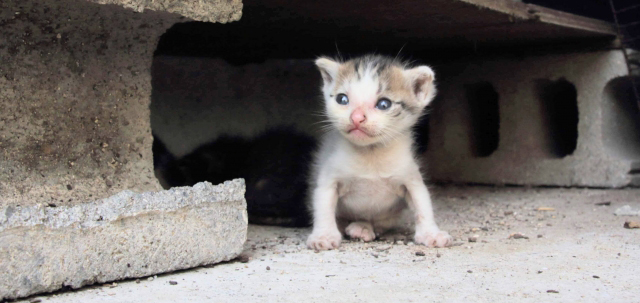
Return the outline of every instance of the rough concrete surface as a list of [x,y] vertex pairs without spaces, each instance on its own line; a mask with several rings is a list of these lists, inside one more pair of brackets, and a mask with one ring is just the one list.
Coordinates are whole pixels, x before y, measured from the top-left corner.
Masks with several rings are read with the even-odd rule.
[[[234,262],[142,279],[138,283],[132,280],[51,295],[32,297],[46,303],[63,302],[636,302],[640,291],[636,272],[640,265],[640,229],[624,229],[625,220],[636,220],[640,217],[618,217],[612,213],[621,205],[640,206],[640,190],[547,189],[474,187],[433,187],[437,220],[442,228],[450,231],[459,246],[443,249],[431,249],[415,245],[401,233],[391,234],[374,243],[345,242],[339,250],[316,253],[306,249],[304,242],[310,230],[272,227],[250,226],[243,254],[249,263]],[[526,238],[508,238],[514,233],[522,233]],[[468,242],[472,236],[477,236],[476,242]]]
[[[632,166],[640,160],[640,152],[626,152],[640,137],[632,138],[640,132],[633,123],[617,126],[621,122],[628,120],[624,111],[611,109],[626,106],[621,94],[614,96],[607,84],[628,74],[622,51],[611,51],[486,60],[449,66],[453,70],[458,69],[440,88],[440,99],[435,103],[430,119],[429,148],[426,159],[430,165],[429,173],[433,180],[493,184],[511,184],[616,187],[627,186],[633,182]],[[474,142],[485,138],[473,138],[474,127],[471,122],[475,113],[471,111],[465,85],[489,82],[498,94],[499,138],[498,148],[486,157],[475,156],[472,151]],[[554,142],[566,142],[573,138],[562,138],[562,131],[551,129],[550,114],[541,97],[545,92],[539,92],[539,82],[565,81],[574,86],[577,97],[573,104],[577,105],[578,119],[577,125],[570,126],[577,130],[577,146],[567,155],[554,154]],[[618,132],[629,133],[633,136],[619,136]],[[561,122],[570,117],[560,116]],[[551,99],[556,103],[564,100]]]
[[132,9],[137,12],[143,12],[145,9],[157,11],[164,11],[178,14],[197,21],[214,22],[224,23],[239,20],[242,15],[242,0],[201,0],[197,1],[193,0],[87,0],[89,1],[101,4],[113,4],[120,5],[126,8]]
[[124,191],[109,198],[89,203],[52,208],[43,205],[23,207],[4,207],[0,211],[0,299],[23,297],[31,294],[57,290],[64,287],[78,288],[85,285],[145,276],[215,263],[232,259],[242,252],[242,247],[246,239],[248,220],[244,195],[245,189],[243,180],[239,179],[215,186],[208,183],[199,183],[192,187],[182,187],[160,192],[136,194],[130,191]]
[[[65,205],[107,197],[126,189],[141,191],[161,189],[153,174],[149,112],[151,89],[150,69],[154,50],[161,34],[182,17],[176,14],[150,11],[139,13],[114,5],[101,5],[81,0],[0,0],[0,104],[0,206],[45,203]],[[175,1],[187,5],[215,5],[214,1]],[[163,1],[150,1],[159,5]]]

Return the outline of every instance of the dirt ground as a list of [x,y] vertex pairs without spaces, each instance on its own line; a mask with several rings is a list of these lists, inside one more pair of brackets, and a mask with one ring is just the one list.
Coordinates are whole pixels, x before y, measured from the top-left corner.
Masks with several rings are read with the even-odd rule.
[[[616,216],[613,211],[625,205],[640,209],[640,189],[604,190],[590,189],[462,187],[442,186],[432,188],[437,220],[441,228],[450,232],[456,239],[456,246],[443,249],[428,248],[415,244],[401,233],[387,235],[372,243],[345,241],[339,250],[316,253],[305,248],[305,240],[310,230],[257,226],[250,226],[243,260],[168,274],[34,297],[22,302],[194,302],[332,302],[640,302],[640,229],[623,228],[625,221],[640,221],[640,216]],[[509,237],[518,232],[525,237]],[[468,241],[476,235],[476,242]]]

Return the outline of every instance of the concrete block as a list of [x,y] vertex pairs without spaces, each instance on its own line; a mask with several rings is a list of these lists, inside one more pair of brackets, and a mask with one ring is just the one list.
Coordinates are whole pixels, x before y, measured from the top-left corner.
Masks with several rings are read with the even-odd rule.
[[209,183],[199,183],[192,187],[181,187],[165,191],[137,194],[130,191],[124,191],[111,197],[93,202],[72,206],[50,207],[42,204],[28,207],[4,206],[0,211],[0,300],[18,298],[37,293],[52,291],[65,287],[78,288],[85,285],[146,276],[230,260],[240,254],[246,238],[248,220],[244,195],[245,191],[244,180],[238,179],[214,186]]
[[464,183],[620,187],[638,183],[638,163],[640,159],[640,114],[631,93],[631,83],[621,50],[581,53],[484,60],[448,66],[449,73],[440,87],[440,98],[435,102],[430,117],[429,147],[427,153],[430,178],[438,181]]
[[[238,19],[242,5],[240,0],[181,1],[175,0],[150,1],[128,0],[0,0],[0,105],[0,206],[50,203],[61,206],[108,197],[126,189],[138,191],[153,191],[161,188],[153,174],[149,112],[151,89],[150,69],[154,51],[160,36],[167,28],[186,17],[198,20],[226,22]],[[150,9],[139,14],[121,6],[135,8],[140,12],[143,6]]]

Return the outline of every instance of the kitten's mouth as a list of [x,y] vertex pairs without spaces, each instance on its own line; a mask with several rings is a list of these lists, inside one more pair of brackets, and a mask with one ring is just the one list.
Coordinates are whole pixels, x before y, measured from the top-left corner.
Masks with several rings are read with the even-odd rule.
[[368,131],[361,128],[356,127],[352,127],[347,130],[347,133],[353,136],[358,137],[373,137],[375,136]]

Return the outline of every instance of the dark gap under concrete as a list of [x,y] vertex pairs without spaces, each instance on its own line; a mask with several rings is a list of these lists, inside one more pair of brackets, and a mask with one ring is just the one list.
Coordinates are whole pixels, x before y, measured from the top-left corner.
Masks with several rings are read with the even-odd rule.
[[487,82],[478,82],[480,83],[466,84],[464,87],[469,109],[471,126],[470,144],[472,154],[476,157],[488,157],[498,148],[499,142],[500,115],[499,112],[499,95],[491,83]]
[[[633,91],[631,77],[621,77],[611,80],[606,86],[603,93],[603,126],[602,130],[603,142],[606,149],[612,156],[619,157],[626,159],[640,159],[640,114]],[[640,77],[636,77],[636,82],[640,81]]]
[[561,79],[554,81],[543,79],[538,80],[536,84],[537,95],[540,102],[541,114],[543,121],[542,125],[546,136],[546,147],[550,155],[554,157],[561,158],[572,154],[575,150],[577,146],[578,136],[578,119],[577,91],[574,85],[565,79]]

